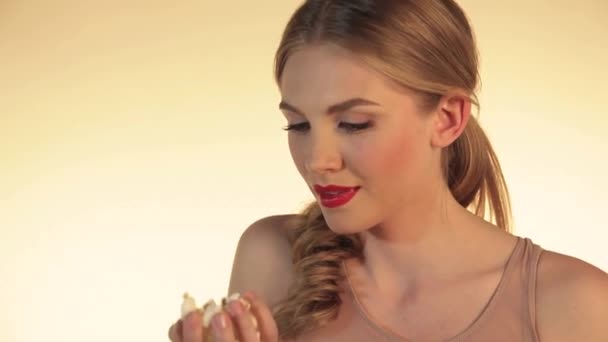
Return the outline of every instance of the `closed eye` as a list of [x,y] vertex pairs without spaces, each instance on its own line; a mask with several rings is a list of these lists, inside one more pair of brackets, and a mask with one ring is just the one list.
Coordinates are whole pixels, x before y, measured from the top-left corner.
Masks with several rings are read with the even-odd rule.
[[[372,125],[372,121],[361,123],[355,123],[341,122],[338,127],[342,129],[349,133],[353,133],[361,131],[370,128]],[[310,129],[310,124],[307,122],[302,122],[304,123],[290,124],[283,128],[283,129],[287,131],[304,132]]]
[[359,123],[350,123],[344,122],[340,123],[340,127],[350,133],[352,133],[364,130],[371,127],[371,121],[367,121],[369,122]]
[[290,124],[283,128],[286,131],[305,132],[304,131],[309,129],[309,124],[306,122],[303,123],[291,124]]

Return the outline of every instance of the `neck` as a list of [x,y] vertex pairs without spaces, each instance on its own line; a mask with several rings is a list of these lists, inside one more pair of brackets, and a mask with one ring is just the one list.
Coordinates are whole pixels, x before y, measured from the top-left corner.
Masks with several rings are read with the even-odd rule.
[[462,259],[454,256],[474,255],[476,246],[475,227],[479,227],[481,220],[459,205],[448,191],[446,195],[436,196],[426,202],[397,211],[399,214],[394,216],[360,235],[365,245],[362,263],[363,271],[379,289],[389,292],[393,290],[421,286],[425,283],[448,277],[451,270],[462,269]]

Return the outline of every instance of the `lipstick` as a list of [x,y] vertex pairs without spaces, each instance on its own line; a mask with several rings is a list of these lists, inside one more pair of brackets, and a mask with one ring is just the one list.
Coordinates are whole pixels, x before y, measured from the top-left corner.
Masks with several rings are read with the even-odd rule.
[[336,208],[344,205],[348,203],[357,193],[360,187],[347,187],[335,185],[329,185],[325,186],[319,185],[314,185],[314,190],[319,196],[320,202],[324,207],[331,208]]

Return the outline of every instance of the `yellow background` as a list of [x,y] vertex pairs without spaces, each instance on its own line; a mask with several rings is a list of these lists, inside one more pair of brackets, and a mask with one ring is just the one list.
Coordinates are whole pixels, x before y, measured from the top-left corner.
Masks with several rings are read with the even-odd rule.
[[[290,160],[282,126],[285,122],[277,109],[279,96],[272,79],[272,57],[286,19],[300,2],[288,0],[245,1],[160,1],[156,0],[68,1],[1,0],[0,5],[0,341],[88,341],[165,341],[167,328],[178,315],[182,291],[189,290],[201,300],[224,295],[237,238],[246,226],[262,216],[295,211],[311,198]],[[478,35],[482,61],[481,119],[500,156],[512,194],[517,234],[530,237],[546,248],[573,255],[608,270],[606,246],[607,160],[608,1],[600,0],[514,0],[508,1],[462,0]]]

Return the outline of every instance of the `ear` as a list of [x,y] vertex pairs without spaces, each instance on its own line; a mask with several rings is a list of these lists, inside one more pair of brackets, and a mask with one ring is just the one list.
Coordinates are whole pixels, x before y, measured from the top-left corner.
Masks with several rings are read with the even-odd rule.
[[469,97],[463,93],[452,93],[444,95],[440,102],[434,115],[434,123],[431,143],[433,147],[443,148],[448,146],[454,142],[463,132],[469,120],[471,108],[471,101]]

